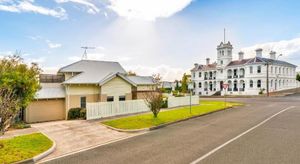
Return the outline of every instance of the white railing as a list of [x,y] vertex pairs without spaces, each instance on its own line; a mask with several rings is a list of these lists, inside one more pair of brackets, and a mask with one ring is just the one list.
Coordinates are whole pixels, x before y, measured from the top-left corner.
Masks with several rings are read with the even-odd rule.
[[150,111],[149,107],[146,104],[144,100],[127,100],[129,101],[109,102],[101,102],[91,103],[87,103],[87,111],[86,116],[87,120],[96,119],[113,116],[121,115],[126,114],[137,113],[141,112]]
[[199,96],[186,96],[184,97],[169,97],[168,100],[168,108],[176,107],[179,106],[183,106],[190,105],[190,103],[193,105],[198,105],[199,103]]

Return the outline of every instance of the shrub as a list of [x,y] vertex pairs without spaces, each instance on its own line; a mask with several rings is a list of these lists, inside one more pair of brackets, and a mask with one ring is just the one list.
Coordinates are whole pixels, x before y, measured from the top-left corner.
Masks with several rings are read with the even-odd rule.
[[168,108],[168,100],[166,99],[162,101],[161,109],[162,108]]
[[80,114],[81,108],[71,108],[68,112],[68,120],[76,119],[80,118]]
[[16,129],[21,129],[30,128],[31,126],[31,125],[21,121],[19,122],[17,122],[12,125],[13,128]]
[[86,119],[86,108],[85,110],[84,108],[80,110],[80,118],[85,119]]
[[81,119],[86,119],[86,109],[82,108],[71,108],[68,113],[68,120],[78,119],[83,118]]
[[264,89],[260,89],[259,94],[260,95],[262,95],[264,93],[265,89],[263,88]]

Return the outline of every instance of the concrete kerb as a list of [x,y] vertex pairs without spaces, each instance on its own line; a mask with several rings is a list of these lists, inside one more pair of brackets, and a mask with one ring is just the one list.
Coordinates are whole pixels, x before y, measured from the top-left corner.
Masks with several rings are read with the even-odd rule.
[[150,131],[158,129],[174,124],[184,121],[185,121],[196,118],[207,115],[222,111],[233,108],[234,107],[227,107],[229,108],[225,108],[218,110],[210,112],[200,115],[194,116],[180,120],[164,124],[148,128],[139,129],[127,130],[115,128],[101,123],[100,124],[110,129],[120,132],[132,133],[143,132]]
[[29,159],[24,160],[13,163],[16,164],[24,164],[35,163],[40,160],[44,158],[55,151],[56,147],[56,142],[45,134],[41,132],[39,132],[46,136],[52,141],[52,145],[51,148],[50,148],[47,150],[43,152],[42,153],[35,156]]

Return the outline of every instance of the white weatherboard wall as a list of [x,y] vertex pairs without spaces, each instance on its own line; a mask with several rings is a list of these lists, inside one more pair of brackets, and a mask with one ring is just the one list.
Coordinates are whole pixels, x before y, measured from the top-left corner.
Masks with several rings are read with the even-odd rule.
[[89,103],[87,103],[87,111],[86,116],[87,120],[96,119],[113,116],[121,115],[126,114],[143,112],[150,111],[149,107],[147,106],[145,101],[143,100],[129,100],[127,101],[105,102]]
[[192,105],[198,105],[199,103],[199,96],[186,96],[184,97],[169,97],[168,100],[168,108],[170,108],[180,106],[185,106],[190,105],[190,101]]

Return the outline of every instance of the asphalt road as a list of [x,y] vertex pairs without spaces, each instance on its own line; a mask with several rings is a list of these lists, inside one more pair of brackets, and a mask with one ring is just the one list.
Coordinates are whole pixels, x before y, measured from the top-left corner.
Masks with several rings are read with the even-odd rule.
[[[281,164],[285,163],[292,164],[300,163],[300,95],[293,95],[288,97],[268,98],[258,98],[230,99],[232,100],[246,102],[247,106],[222,111],[194,119],[175,124],[164,128],[155,130],[145,134],[92,149],[50,161],[46,163],[53,164],[70,163],[74,164],[79,163],[89,164],[90,163],[99,163],[104,164],[108,163],[115,164],[141,164],[146,163],[165,164],[169,163],[180,164],[188,164],[206,155],[207,156],[197,163],[214,164],[218,164],[253,163],[257,164],[264,163]],[[277,113],[288,108],[289,109],[275,116],[260,126],[255,128],[212,153],[208,155],[211,151],[259,124]]]

